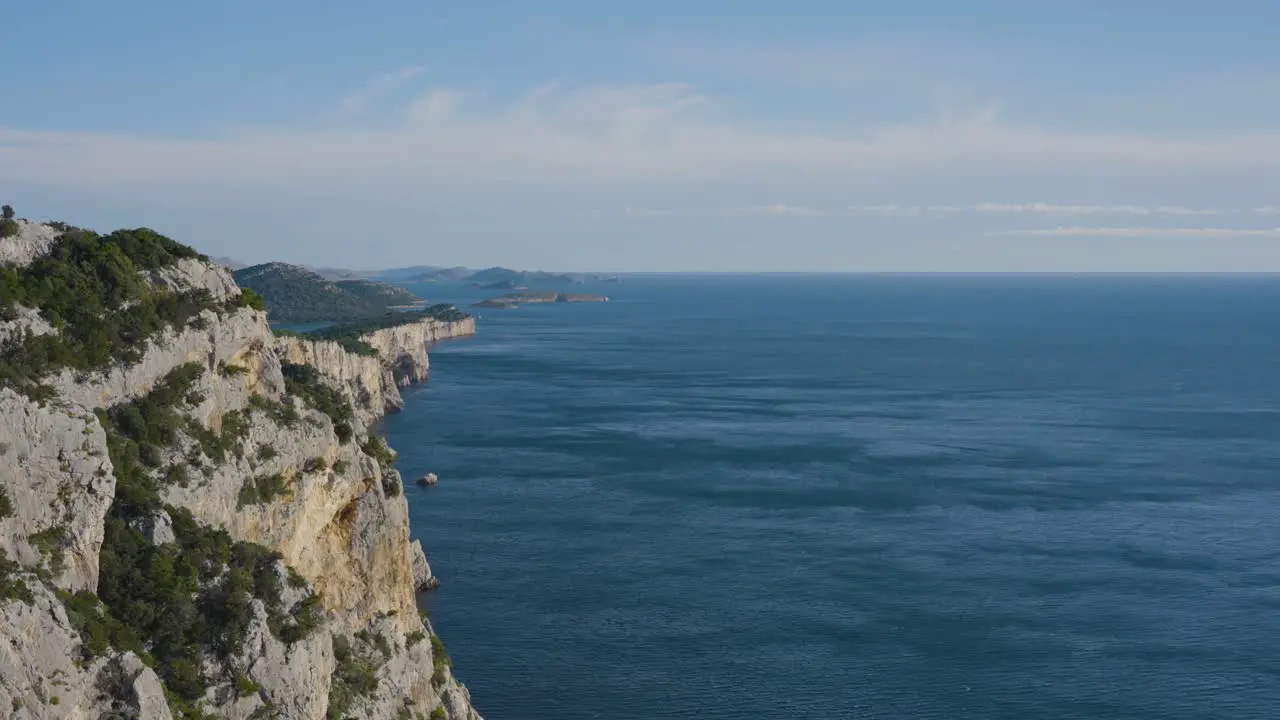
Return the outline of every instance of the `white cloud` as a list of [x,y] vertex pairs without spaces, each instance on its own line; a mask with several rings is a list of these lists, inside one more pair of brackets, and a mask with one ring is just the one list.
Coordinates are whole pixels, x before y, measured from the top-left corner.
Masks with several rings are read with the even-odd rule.
[[1210,216],[1232,213],[1236,211],[1204,208],[1193,208],[1177,206],[1101,205],[1079,205],[1038,202],[1027,203],[983,202],[969,205],[860,205],[847,207],[844,213],[857,216],[896,217],[919,217],[929,215],[984,214],[1002,215],[1031,214],[1073,216],[1113,215],[1144,216]]
[[1180,216],[1208,216],[1220,214],[1220,210],[1172,206],[1100,205],[1064,205],[1037,202],[1033,203],[982,203],[968,208],[976,212],[1006,214],[1020,214],[1027,213],[1051,215],[1125,215],[1146,216],[1157,215]]
[[345,113],[356,114],[368,110],[375,102],[425,74],[425,68],[421,66],[408,66],[379,76],[371,80],[364,86],[350,93],[339,100],[339,106]]
[[991,234],[998,235],[1051,237],[1106,237],[1129,238],[1206,238],[1221,239],[1259,237],[1273,237],[1280,238],[1280,228],[1247,229],[1235,228],[1167,228],[1139,227],[1083,227],[1075,226],[1043,229],[1031,229],[999,231]]
[[[685,84],[540,88],[506,102],[486,104],[464,102],[469,96],[438,88],[406,106],[388,128],[264,130],[186,139],[105,133],[45,132],[0,128],[0,163],[10,181],[81,186],[217,185],[237,188],[338,193],[355,188],[424,192],[435,188],[513,183],[521,185],[599,187],[604,183],[687,183],[699,187],[761,183],[828,190],[894,178],[908,184],[929,177],[1001,177],[1096,178],[1100,173],[1158,181],[1174,176],[1202,180],[1208,173],[1272,173],[1280,169],[1280,134],[1165,136],[1059,130],[1010,122],[994,107],[887,125],[850,125],[842,131],[823,133],[755,125],[717,113],[717,104]],[[355,109],[419,76],[422,68],[408,68],[386,75],[343,102]],[[1043,214],[1104,214],[1090,206],[992,203],[984,212],[1035,212]],[[1156,208],[1140,213],[1125,205],[1107,211],[1132,214],[1201,214],[1185,208]],[[887,206],[871,206],[863,214],[893,214]]]
[[781,204],[772,204],[731,209],[725,214],[732,215],[750,215],[776,217],[815,217],[827,215],[826,211],[804,206]]

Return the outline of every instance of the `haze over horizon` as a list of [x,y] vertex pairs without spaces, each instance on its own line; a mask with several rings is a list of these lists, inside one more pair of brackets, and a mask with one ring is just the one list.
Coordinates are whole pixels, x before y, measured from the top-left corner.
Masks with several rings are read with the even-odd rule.
[[117,7],[53,0],[7,8],[0,110],[0,198],[23,216],[63,220],[100,229],[146,224],[209,253],[251,263],[273,260],[356,269],[430,265],[606,272],[923,271],[1280,271],[1280,49],[1273,41],[1280,5],[1254,0],[1203,3],[1138,0],[1109,8],[1078,0],[1047,5],[985,0],[962,4],[930,0],[866,7],[826,0],[787,3],[656,0],[632,7],[561,0],[539,3],[393,0],[371,7],[323,7],[287,0],[266,6],[241,0],[191,7],[145,0]]

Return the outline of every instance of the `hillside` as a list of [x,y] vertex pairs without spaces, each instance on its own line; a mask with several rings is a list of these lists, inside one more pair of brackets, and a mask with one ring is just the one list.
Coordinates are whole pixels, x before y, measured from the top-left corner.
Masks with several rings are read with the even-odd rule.
[[404,288],[384,283],[361,279],[335,281],[339,288],[366,302],[385,308],[392,306],[400,306],[420,304],[422,300]]
[[419,298],[401,288],[365,280],[355,280],[332,282],[305,268],[284,263],[274,262],[247,267],[234,272],[235,281],[241,286],[252,289],[264,298],[270,320],[274,323],[285,324],[333,321],[344,322],[359,320],[384,314],[390,306],[414,304],[420,302]]
[[393,452],[373,431],[383,413],[401,404],[398,387],[427,377],[426,343],[475,331],[470,317],[450,322],[431,317],[359,336],[373,354],[351,355],[334,342],[272,335],[258,294],[238,288],[228,271],[187,246],[145,228],[109,233],[18,220],[0,241],[0,638],[0,709],[11,719],[75,718],[340,720],[344,718],[479,720],[465,688],[455,680],[443,644],[417,606],[415,591],[433,581],[421,544],[409,540],[408,510]]

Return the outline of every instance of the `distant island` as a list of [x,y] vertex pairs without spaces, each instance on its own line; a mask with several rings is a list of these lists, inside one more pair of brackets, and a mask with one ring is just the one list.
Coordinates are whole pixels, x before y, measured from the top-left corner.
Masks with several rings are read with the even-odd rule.
[[504,280],[488,283],[472,283],[473,285],[482,289],[521,291],[527,291],[529,288],[512,280]]
[[401,287],[365,279],[331,281],[305,268],[280,262],[272,262],[234,270],[234,278],[239,285],[253,290],[264,298],[270,320],[277,324],[293,324],[315,322],[349,322],[381,317],[392,309],[421,307],[425,301]]
[[475,307],[479,307],[499,309],[513,309],[525,304],[574,303],[609,302],[609,296],[583,294],[563,293],[548,291],[512,293],[488,299],[475,303]]

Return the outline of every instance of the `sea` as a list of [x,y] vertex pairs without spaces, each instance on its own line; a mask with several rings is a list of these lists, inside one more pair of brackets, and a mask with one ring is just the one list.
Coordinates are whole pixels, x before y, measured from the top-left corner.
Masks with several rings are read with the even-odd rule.
[[[611,295],[611,302],[480,310],[477,336],[431,347],[431,378],[406,393],[406,407],[381,427],[401,456],[414,537],[421,538],[442,586],[422,599],[479,711],[489,720],[879,719],[1162,720],[1280,718],[1280,278],[1261,276],[657,275],[573,289]],[[483,292],[466,286],[411,285],[428,300],[467,303]],[[435,489],[412,482],[426,471],[439,474]]]

